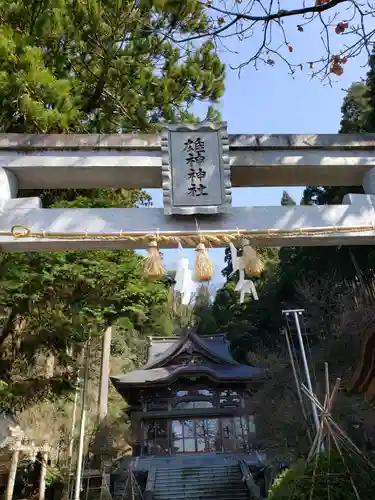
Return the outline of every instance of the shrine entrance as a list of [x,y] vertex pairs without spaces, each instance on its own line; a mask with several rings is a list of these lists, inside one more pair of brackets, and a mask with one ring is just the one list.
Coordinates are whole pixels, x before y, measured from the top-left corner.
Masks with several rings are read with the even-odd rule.
[[[34,136],[10,134],[0,136],[0,250],[5,252],[124,249],[156,249],[184,247],[227,247],[241,241],[242,248],[253,246],[308,246],[373,245],[375,233],[375,135],[228,135],[225,123],[214,124],[205,122],[197,125],[184,124],[169,126],[161,135],[58,135]],[[190,459],[189,467],[201,472],[200,479],[212,484],[212,467],[228,482],[241,488],[235,498],[247,498],[250,490],[249,470],[263,468],[261,453],[256,444],[256,420],[251,407],[251,397],[264,381],[264,372],[256,367],[235,363],[227,347],[225,339],[202,339],[197,332],[154,354],[142,370],[112,378],[115,387],[129,403],[129,413],[135,438],[133,450],[139,472],[147,476],[147,488],[169,488],[184,480],[184,460]],[[159,188],[163,190],[163,208],[44,209],[40,199],[35,197],[17,198],[21,189],[66,189],[114,188],[139,189]],[[313,206],[232,207],[232,187],[259,187],[293,185],[363,186],[364,194],[345,195],[341,205]],[[174,471],[167,480],[166,470],[172,467]],[[241,272],[240,261],[234,253],[236,264]]]
[[[251,239],[256,246],[307,246],[363,244],[373,244],[375,217],[373,205],[375,190],[375,135],[227,135],[225,124],[173,125],[162,135],[55,135],[35,136],[8,134],[0,136],[0,206],[0,247],[2,251],[57,251],[83,249],[147,248],[149,242],[157,235],[159,248],[176,248],[179,241],[186,247],[194,247],[203,239],[210,247],[225,247],[241,235]],[[163,188],[164,208],[134,209],[43,209],[38,198],[17,198],[20,189],[61,189],[66,188]],[[342,205],[329,206],[249,207],[231,208],[231,187],[287,186],[291,185],[362,185],[366,194],[346,195]],[[202,185],[202,193],[191,188]]]
[[135,456],[164,456],[181,454],[219,452],[230,453],[246,453],[251,451],[255,445],[256,428],[255,419],[251,409],[251,397],[262,384],[265,375],[262,369],[237,363],[231,355],[228,342],[225,336],[203,337],[193,330],[189,330],[181,337],[159,338],[151,339],[147,363],[143,368],[127,374],[111,377],[114,386],[130,405],[129,416],[132,423],[133,439],[136,443],[134,450]]

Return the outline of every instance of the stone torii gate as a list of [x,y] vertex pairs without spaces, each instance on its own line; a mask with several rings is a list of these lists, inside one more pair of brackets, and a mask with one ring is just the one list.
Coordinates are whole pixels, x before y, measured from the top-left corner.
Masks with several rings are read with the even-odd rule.
[[[203,123],[197,126],[183,125],[170,127],[169,132],[158,135],[149,134],[97,135],[30,135],[0,134],[0,250],[8,252],[23,251],[54,251],[88,249],[146,248],[151,236],[158,232],[160,248],[174,248],[181,237],[185,247],[194,247],[202,234],[212,247],[227,246],[229,240],[244,235],[257,246],[312,246],[363,244],[373,244],[375,233],[375,135],[226,135],[226,126]],[[121,209],[42,209],[40,198],[17,198],[19,189],[39,189],[44,188],[164,188],[164,208]],[[347,195],[340,206],[286,206],[252,207],[250,198],[246,207],[231,208],[231,187],[288,186],[294,185],[363,185],[366,194]],[[187,198],[188,167],[203,167],[209,202],[202,202],[204,196]],[[205,159],[195,157],[195,165],[188,161],[186,143],[201,140]]]

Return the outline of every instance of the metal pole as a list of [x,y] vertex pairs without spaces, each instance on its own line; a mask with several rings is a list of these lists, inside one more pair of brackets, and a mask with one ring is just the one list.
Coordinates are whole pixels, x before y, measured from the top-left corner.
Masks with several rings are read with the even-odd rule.
[[[295,382],[297,392],[301,407],[302,414],[306,421],[308,422],[308,420],[304,403],[302,395],[300,383],[299,382],[293,354],[288,332],[286,330],[285,332],[285,336],[288,350],[291,362],[293,374]],[[309,440],[312,442],[312,439],[309,428],[307,432]]]
[[68,456],[69,462],[71,462],[73,455],[73,448],[75,435],[76,421],[76,414],[78,399],[79,390],[78,387],[78,381],[75,391],[73,408],[72,415],[72,419],[70,437],[69,443]]
[[77,418],[76,417],[78,401],[79,392],[79,388],[81,381],[79,377],[77,379],[74,397],[74,402],[73,407],[72,418],[71,431],[69,440],[68,459],[68,476],[67,495],[67,499],[70,500],[71,486],[73,486],[73,482],[71,478],[71,474],[73,455],[73,448],[75,437],[76,422]]
[[[306,378],[307,386],[310,392],[314,394],[308,365],[307,358],[305,350],[304,343],[300,326],[298,313],[299,315],[303,312],[300,310],[292,310],[295,321],[297,332],[299,342],[301,351],[302,359],[304,367]],[[314,402],[312,401],[313,416],[317,432],[319,432],[320,427],[320,423],[317,408]]]
[[90,338],[86,345],[86,355],[84,373],[84,380],[82,394],[82,401],[81,412],[80,425],[79,442],[77,462],[75,484],[75,493],[74,500],[80,500],[80,495],[82,475],[83,456],[84,448],[85,427],[86,419],[86,403],[88,384],[89,360],[89,354]]

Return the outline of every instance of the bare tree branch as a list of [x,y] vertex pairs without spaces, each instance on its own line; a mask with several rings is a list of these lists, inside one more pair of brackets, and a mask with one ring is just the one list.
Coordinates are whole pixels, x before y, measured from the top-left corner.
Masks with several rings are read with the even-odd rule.
[[[332,0],[326,3],[320,2],[321,4],[318,1],[314,6],[308,7],[303,7],[299,9],[287,10],[281,9],[276,12],[272,13],[268,13],[263,16],[256,16],[249,14],[244,13],[236,14],[237,20],[244,19],[249,21],[262,22],[267,22],[275,20],[279,20],[286,17],[297,16],[303,15],[311,13],[321,13],[331,9],[335,7],[340,4],[347,3],[354,3],[350,0]],[[232,12],[218,8],[207,2],[207,4],[202,3],[205,5],[209,4],[209,8],[226,15],[233,15],[233,12]],[[265,10],[262,4],[261,5],[264,10]]]
[[[247,54],[237,65],[233,64],[231,68],[240,71],[246,66],[252,65],[258,70],[259,62],[272,67],[279,61],[285,65],[292,76],[298,70],[307,70],[309,76],[319,78],[330,83],[332,78],[341,76],[348,61],[364,53],[367,59],[373,49],[375,31],[374,27],[375,7],[371,0],[296,0],[288,2],[288,9],[283,9],[281,0],[200,0],[199,4],[206,14],[207,22],[204,26],[188,34],[182,31],[175,31],[165,34],[167,38],[181,47],[192,48],[200,40],[211,40],[215,46],[219,46],[219,40],[224,49],[233,52],[227,44],[223,45],[221,41],[236,38],[245,44],[251,39],[249,44],[244,47],[243,54]],[[306,29],[309,29],[308,52],[316,55],[299,61],[297,52],[290,41],[299,32],[302,38]],[[310,37],[316,37],[316,41]]]

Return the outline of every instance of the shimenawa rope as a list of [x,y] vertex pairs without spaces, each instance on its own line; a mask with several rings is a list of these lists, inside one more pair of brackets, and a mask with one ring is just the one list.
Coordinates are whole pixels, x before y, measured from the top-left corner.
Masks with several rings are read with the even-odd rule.
[[[292,230],[274,229],[270,229],[265,231],[249,230],[224,231],[174,232],[160,232],[158,235],[158,242],[161,247],[163,243],[168,244],[176,244],[180,243],[189,246],[195,246],[200,243],[204,243],[213,246],[222,246],[232,241],[236,241],[240,238],[252,238],[250,240],[294,237],[299,236],[306,236],[315,237],[327,235],[344,234],[354,234],[375,231],[375,225],[369,225],[367,226],[329,227],[317,228],[304,228]],[[35,232],[22,224],[13,225],[10,231],[0,231],[0,237],[5,236],[11,236],[17,239],[25,238],[46,239],[77,240],[113,240],[111,241],[123,240],[135,243],[148,243],[155,240],[155,234],[138,233],[134,232],[128,233],[123,232],[115,233],[91,233],[87,232],[77,233],[40,231]]]

